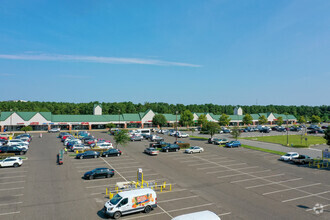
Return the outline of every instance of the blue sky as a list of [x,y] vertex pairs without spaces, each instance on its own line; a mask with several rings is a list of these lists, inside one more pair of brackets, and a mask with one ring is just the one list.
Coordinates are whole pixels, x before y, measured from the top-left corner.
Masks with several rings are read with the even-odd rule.
[[18,0],[2,0],[0,6],[0,76],[2,80],[0,100],[20,99],[42,101],[87,102],[93,101],[110,102],[132,101],[133,103],[158,102],[193,104],[213,103],[218,104],[249,105],[255,104],[257,99],[260,105],[274,104],[285,105],[329,105],[330,84],[330,1],[324,0],[234,0],[97,0],[64,1]]

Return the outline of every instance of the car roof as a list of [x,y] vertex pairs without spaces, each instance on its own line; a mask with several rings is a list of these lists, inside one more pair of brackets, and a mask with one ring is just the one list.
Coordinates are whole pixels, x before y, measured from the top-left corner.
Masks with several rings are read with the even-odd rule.
[[145,189],[139,189],[127,191],[122,192],[118,193],[121,197],[136,196],[137,196],[150,193],[155,193],[152,189],[148,188],[143,188]]
[[296,152],[287,152],[287,154],[299,154]]

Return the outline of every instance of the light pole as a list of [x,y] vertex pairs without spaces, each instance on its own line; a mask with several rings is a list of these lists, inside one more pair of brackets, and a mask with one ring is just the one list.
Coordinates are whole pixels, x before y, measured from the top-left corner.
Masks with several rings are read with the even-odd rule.
[[178,133],[177,135],[178,131],[178,126],[177,117],[178,111],[176,111],[176,143],[178,139]]
[[12,131],[13,130],[12,125],[12,109],[10,109],[10,130]]
[[287,146],[289,146],[289,142],[288,133],[289,128],[288,130],[288,116],[286,113],[286,122],[287,126],[286,131],[287,129]]

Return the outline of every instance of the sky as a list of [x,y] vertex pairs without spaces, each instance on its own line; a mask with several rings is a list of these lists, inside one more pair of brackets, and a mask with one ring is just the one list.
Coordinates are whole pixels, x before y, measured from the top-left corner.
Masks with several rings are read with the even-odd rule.
[[0,71],[1,87],[0,100],[15,100],[73,102],[117,102],[130,101],[134,103],[159,102],[188,104],[253,105],[330,105],[330,1],[326,0],[179,0],[60,0],[54,1],[32,0],[2,0],[0,6]]

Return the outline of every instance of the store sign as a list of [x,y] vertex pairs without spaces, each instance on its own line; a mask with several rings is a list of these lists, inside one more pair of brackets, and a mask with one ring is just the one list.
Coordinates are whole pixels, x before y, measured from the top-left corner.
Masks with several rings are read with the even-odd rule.
[[30,125],[39,125],[39,122],[31,122]]
[[81,122],[81,125],[89,125],[89,123],[87,122]]
[[130,121],[130,123],[141,123],[141,121]]
[[48,123],[43,123],[43,125],[48,125]]
[[17,125],[24,125],[24,123],[17,123]]

